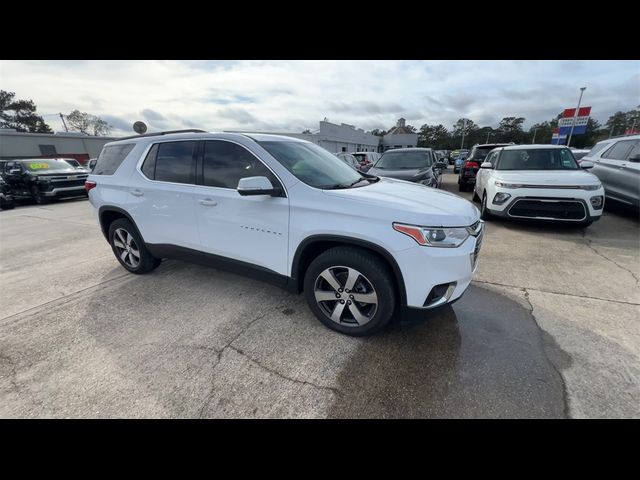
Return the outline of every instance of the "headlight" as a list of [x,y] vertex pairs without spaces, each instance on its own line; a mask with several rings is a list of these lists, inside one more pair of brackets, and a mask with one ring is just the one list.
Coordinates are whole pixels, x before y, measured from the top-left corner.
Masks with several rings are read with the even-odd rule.
[[41,182],[49,182],[52,180],[48,177],[37,177],[37,180]]
[[598,190],[603,187],[602,186],[601,183],[597,183],[599,184],[591,185],[584,185],[580,187],[582,189],[591,191]]
[[423,227],[394,223],[393,229],[411,237],[420,245],[424,246],[441,247],[458,247],[469,237],[469,233],[466,227]]
[[514,184],[497,181],[495,181],[495,185],[502,188],[513,189],[521,188],[524,186],[521,184]]
[[590,198],[591,205],[592,205],[594,209],[598,210],[602,209],[603,205],[603,197],[601,196],[595,196]]

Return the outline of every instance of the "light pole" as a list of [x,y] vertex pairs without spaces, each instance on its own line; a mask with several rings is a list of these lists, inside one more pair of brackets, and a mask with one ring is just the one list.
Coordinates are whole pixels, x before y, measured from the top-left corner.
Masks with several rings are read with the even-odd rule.
[[571,129],[567,144],[567,147],[570,147],[570,144],[575,125],[577,116],[578,116],[580,106],[583,93],[586,88],[587,87],[582,87],[580,88],[581,92],[579,98],[577,107],[575,111],[574,117],[572,123]]
[[534,131],[534,135],[531,143],[534,144],[535,142],[535,140],[538,128],[537,127]]
[[490,135],[491,135],[491,132],[487,132],[487,138],[485,143],[488,144]]
[[463,122],[462,138],[461,147],[460,149],[462,150],[464,146],[464,139],[466,131],[466,119],[464,119]]

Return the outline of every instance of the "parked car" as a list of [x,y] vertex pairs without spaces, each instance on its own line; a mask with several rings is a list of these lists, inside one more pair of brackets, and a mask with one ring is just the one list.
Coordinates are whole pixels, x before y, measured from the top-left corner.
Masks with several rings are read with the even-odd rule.
[[0,175],[0,208],[3,210],[13,209],[15,205],[14,198],[10,187],[4,180]]
[[454,160],[454,166],[453,173],[455,174],[459,173],[460,170],[464,162],[463,158],[462,158],[459,157]]
[[31,198],[38,204],[44,204],[55,198],[78,196],[86,196],[87,194],[84,188],[84,183],[88,174],[79,171],[61,159],[21,159],[19,160],[11,160],[2,162],[2,174],[5,180],[9,185],[15,198]]
[[482,163],[490,151],[495,148],[510,145],[512,144],[505,143],[486,144],[474,145],[469,153],[465,158],[459,170],[458,185],[459,191],[466,191],[473,188],[475,183],[476,175]]
[[430,187],[437,188],[440,186],[440,177],[438,169],[436,165],[433,150],[429,148],[399,148],[390,150],[384,153],[378,161],[368,172],[369,174],[409,181],[422,184]]
[[356,158],[360,163],[361,171],[365,172],[369,170],[375,163],[380,158],[381,154],[374,152],[353,152],[352,155],[356,157]]
[[448,169],[447,168],[448,163],[445,152],[441,150],[436,150],[435,149],[434,154],[436,161],[436,165],[439,169],[444,170]]
[[579,165],[581,162],[582,158],[584,158],[591,150],[587,149],[583,149],[571,148],[572,153],[574,157],[578,163]]
[[[476,268],[484,226],[473,203],[449,193],[406,182],[359,173],[321,147],[305,140],[275,135],[195,132],[191,133],[165,133],[124,138],[105,145],[85,185],[103,233],[120,265],[133,274],[149,273],[159,265],[162,258],[175,258],[213,265],[241,273],[253,273],[297,293],[302,291],[312,312],[325,326],[348,335],[368,335],[386,326],[396,311],[402,315],[419,314],[457,300],[468,287]],[[423,158],[430,158],[430,152],[421,152]]]
[[63,161],[70,165],[77,170],[88,173],[90,170],[82,164],[77,160],[74,159],[62,158]]
[[361,170],[361,166],[359,161],[351,154],[345,152],[335,153],[336,156],[349,166],[355,170],[359,171]]
[[589,154],[582,158],[582,162],[588,161],[593,163],[595,167],[590,171],[599,178],[605,188],[605,197],[640,209],[640,135],[628,136],[608,139],[596,144]]
[[604,204],[604,190],[601,183],[596,176],[584,170],[593,167],[593,163],[585,161],[579,166],[568,148],[562,146],[540,145],[514,145],[494,149],[489,153],[479,170],[473,193],[473,201],[482,201],[481,214],[483,219],[489,218],[493,215],[512,218],[519,218],[573,222],[582,226],[587,226],[601,217]]

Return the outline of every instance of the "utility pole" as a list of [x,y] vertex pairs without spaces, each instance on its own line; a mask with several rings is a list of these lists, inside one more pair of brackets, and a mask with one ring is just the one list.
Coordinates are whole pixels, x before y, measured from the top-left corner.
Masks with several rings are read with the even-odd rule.
[[461,150],[463,149],[464,145],[464,139],[466,131],[466,119],[464,119],[463,122],[462,139],[461,146]]
[[64,115],[61,113],[59,113],[60,117],[62,121],[66,132],[68,132],[68,129],[66,123],[64,119]]
[[575,125],[579,110],[583,93],[586,88],[587,87],[582,87],[580,88],[581,92],[579,98],[578,103],[573,119],[570,133],[567,144],[567,147],[570,147],[570,144]]
[[534,144],[535,142],[535,140],[538,128],[537,127],[534,131],[534,135],[531,143]]
[[491,135],[491,132],[487,132],[487,138],[485,143],[488,144],[489,140],[489,136]]

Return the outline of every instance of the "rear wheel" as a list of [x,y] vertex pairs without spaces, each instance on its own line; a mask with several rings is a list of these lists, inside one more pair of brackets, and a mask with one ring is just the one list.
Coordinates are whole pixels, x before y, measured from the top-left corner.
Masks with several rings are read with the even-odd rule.
[[161,259],[154,258],[147,249],[142,239],[129,220],[123,218],[113,221],[109,228],[109,241],[115,256],[123,267],[129,271],[136,274],[143,274],[152,271],[160,265]]
[[395,310],[396,300],[394,286],[391,280],[393,276],[386,265],[377,256],[363,249],[345,246],[332,248],[324,252],[313,261],[305,273],[304,282],[304,294],[310,309],[325,326],[342,333],[354,336],[364,336],[373,334],[389,323]]
[[9,210],[14,208],[15,206],[15,204],[13,200],[9,200],[11,201],[4,201],[0,204],[0,208],[3,210]]

